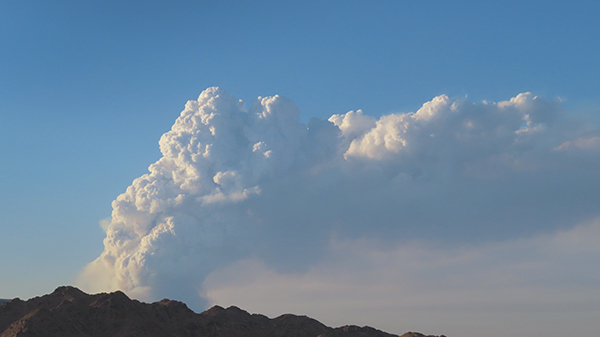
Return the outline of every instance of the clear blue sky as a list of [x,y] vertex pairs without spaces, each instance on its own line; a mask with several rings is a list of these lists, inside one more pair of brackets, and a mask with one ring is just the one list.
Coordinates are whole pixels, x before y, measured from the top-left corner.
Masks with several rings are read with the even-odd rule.
[[301,112],[301,122],[359,109],[374,117],[417,110],[438,94],[473,102],[506,100],[527,91],[551,101],[560,98],[568,115],[600,121],[600,43],[600,4],[595,1],[302,1],[64,1],[57,2],[5,0],[0,3],[0,251],[0,298],[27,298],[49,292],[59,285],[72,283],[83,267],[102,253],[105,234],[97,222],[111,216],[111,202],[161,156],[157,143],[162,134],[168,131],[188,100],[195,99],[207,87],[218,86],[249,104],[259,96],[281,95],[293,99]]

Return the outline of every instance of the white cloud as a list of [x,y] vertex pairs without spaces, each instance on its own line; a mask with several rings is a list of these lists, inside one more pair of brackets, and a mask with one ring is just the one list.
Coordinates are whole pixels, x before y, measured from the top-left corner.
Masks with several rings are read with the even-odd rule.
[[[443,307],[458,303],[465,312],[470,304],[498,310],[503,298],[511,305],[529,291],[536,306],[546,288],[533,289],[544,279],[536,280],[531,271],[537,269],[558,280],[543,264],[558,260],[533,258],[538,254],[570,260],[563,245],[573,248],[566,238],[582,241],[574,225],[599,216],[600,187],[599,162],[596,151],[569,151],[571,147],[599,136],[597,126],[577,124],[563,115],[559,104],[525,93],[504,102],[477,104],[444,96],[434,98],[415,113],[399,113],[376,118],[359,111],[334,115],[327,121],[313,119],[306,125],[299,122],[300,114],[293,101],[279,96],[260,98],[246,110],[244,103],[219,88],[208,88],[195,100],[189,101],[170,131],[163,135],[159,143],[163,157],[149,167],[149,173],[138,178],[114,202],[110,224],[103,223],[106,233],[103,253],[83,270],[79,285],[90,292],[120,289],[141,300],[158,300],[165,297],[187,301],[197,311],[207,304],[198,294],[207,276],[223,275],[233,263],[232,274],[255,267],[256,272],[242,272],[250,280],[274,276],[270,286],[290,289],[286,282],[315,292],[301,293],[324,307],[361,301],[381,308],[411,306],[433,311],[432,297]],[[460,296],[471,296],[467,274],[476,278],[476,289],[492,292],[470,302]],[[572,233],[553,241],[542,235],[562,230]],[[532,286],[526,288],[516,269],[524,267]],[[519,243],[519,237],[544,238],[546,252],[532,238]],[[220,298],[218,287],[208,286],[208,298]],[[222,294],[234,294],[236,289],[258,285],[235,284]],[[576,300],[579,292],[564,296]],[[593,272],[582,279],[595,280]],[[347,294],[361,293],[362,300]],[[521,260],[510,253],[530,257]],[[408,269],[409,275],[395,272]],[[434,241],[440,248],[429,247]]]
[[330,117],[329,120],[340,129],[345,139],[351,141],[358,137],[363,135],[375,127],[377,121],[374,117],[363,114],[362,110],[350,111],[345,114],[335,114]]
[[[388,158],[423,165],[435,165],[448,161],[466,165],[471,160],[487,160],[496,155],[513,156],[512,160],[530,150],[529,143],[532,132],[554,122],[560,115],[560,109],[557,103],[545,101],[526,92],[506,101],[495,104],[477,104],[451,99],[444,95],[437,97],[423,105],[416,113],[385,115],[377,121],[375,126],[359,137],[355,137],[346,154],[346,158],[361,157],[372,159],[381,159]],[[340,123],[339,115],[334,121],[348,129],[352,127]],[[428,160],[433,162],[422,162]]]
[[576,150],[600,150],[600,137],[594,137],[584,138],[580,138],[572,140],[565,142],[555,149],[561,151]]

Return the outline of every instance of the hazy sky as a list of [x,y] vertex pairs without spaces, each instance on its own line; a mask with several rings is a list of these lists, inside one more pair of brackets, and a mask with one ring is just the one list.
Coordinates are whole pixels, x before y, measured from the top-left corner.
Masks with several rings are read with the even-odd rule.
[[600,330],[600,248],[600,98],[599,4],[591,1],[504,1],[493,4],[476,1],[343,1],[290,3],[261,1],[198,2],[62,1],[57,4],[29,1],[0,2],[0,269],[0,298],[27,298],[50,292],[59,285],[75,284],[87,291],[123,290],[133,297],[150,302],[167,297],[184,301],[196,310],[212,304],[233,305],[272,316],[287,312],[307,314],[329,325],[368,324],[400,335],[409,330],[452,336],[475,336],[591,334]]

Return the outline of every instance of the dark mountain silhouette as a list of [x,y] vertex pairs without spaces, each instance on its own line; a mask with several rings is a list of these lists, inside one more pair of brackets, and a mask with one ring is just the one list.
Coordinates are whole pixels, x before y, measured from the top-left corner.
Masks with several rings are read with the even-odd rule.
[[0,299],[0,304],[2,304],[6,302],[9,302],[11,300],[7,299]]
[[[74,287],[58,287],[53,293],[25,301],[14,299],[0,305],[0,337],[34,337],[38,336],[51,337],[57,336],[98,337],[102,336],[121,337],[196,337],[323,337],[399,337],[370,327],[347,326],[336,328],[330,328],[309,317],[287,314],[271,319],[263,315],[252,314],[233,306],[226,309],[216,306],[197,315],[182,302],[166,300],[149,304],[129,299],[123,292],[105,293],[89,295]],[[436,337],[410,332],[401,337]]]

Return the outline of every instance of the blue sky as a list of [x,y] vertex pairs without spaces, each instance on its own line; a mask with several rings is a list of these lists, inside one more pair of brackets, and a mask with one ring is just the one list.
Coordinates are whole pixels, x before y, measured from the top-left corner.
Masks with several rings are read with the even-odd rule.
[[[386,115],[413,112],[438,95],[447,95],[449,99],[475,103],[507,101],[521,93],[531,92],[549,102],[559,101],[566,120],[549,136],[536,142],[541,149],[547,139],[562,139],[565,149],[593,141],[600,115],[597,89],[600,85],[599,4],[591,1],[503,1],[494,3],[474,1],[405,1],[253,2],[239,1],[209,2],[63,1],[56,3],[11,0],[0,3],[0,187],[1,270],[0,298],[27,298],[52,291],[56,286],[74,283],[84,267],[102,253],[105,234],[97,222],[111,216],[111,202],[162,156],[157,142],[172,126],[188,100],[194,100],[208,87],[218,86],[249,105],[259,96],[279,95],[293,99],[300,112],[300,122],[307,124],[313,116],[327,121],[332,115],[359,109],[376,119]],[[522,231],[495,226],[479,228],[477,236],[464,225],[457,233],[462,240],[434,238],[450,245],[467,241],[486,252],[492,249],[482,243],[555,234],[556,229],[567,231],[597,216],[592,210],[599,200],[593,173],[598,157],[596,151],[581,158],[585,166],[563,167],[547,174],[547,180],[563,173],[565,180],[549,186],[546,195],[572,193],[575,205],[568,206],[566,195],[551,199],[566,208],[565,224],[522,225]],[[268,247],[247,264],[286,280],[285,268],[278,270],[277,247]],[[359,226],[339,226],[348,233],[326,249],[342,249],[344,240],[377,239],[390,233],[383,227],[373,236]],[[330,256],[302,262],[296,272],[314,270],[303,279],[329,279],[315,271],[336,259]],[[250,285],[241,284],[220,293],[216,287],[207,290],[209,299],[223,300]],[[506,179],[516,186],[538,188],[548,181],[519,176]],[[485,200],[497,200],[502,192],[490,192],[478,185]],[[532,202],[524,218],[543,217]],[[430,239],[407,229],[409,241]],[[592,181],[568,179],[572,174],[589,175]],[[243,273],[220,269],[209,280],[228,273]],[[368,157],[367,143],[355,151]],[[598,312],[597,302],[591,304],[586,314]],[[391,252],[382,265],[394,265]],[[441,211],[434,222],[454,212]],[[263,310],[288,310],[274,305]],[[515,187],[506,194],[523,192]],[[541,154],[537,163],[547,163]],[[444,186],[459,184],[452,179]],[[392,221],[382,214],[381,222]],[[546,174],[535,170],[533,177]],[[518,209],[509,203],[505,209]]]

